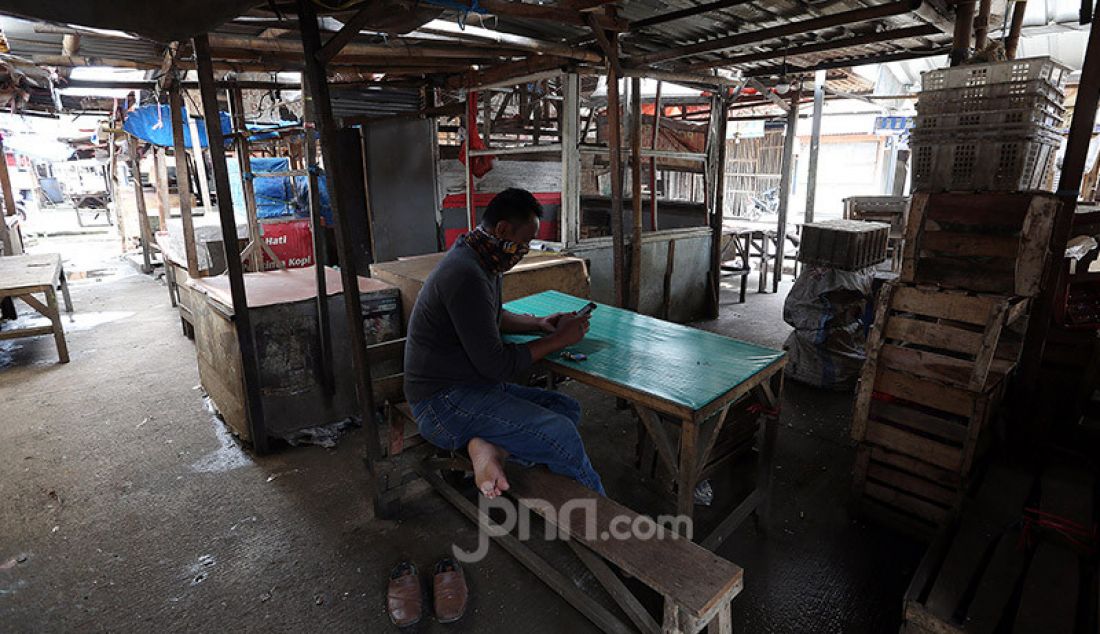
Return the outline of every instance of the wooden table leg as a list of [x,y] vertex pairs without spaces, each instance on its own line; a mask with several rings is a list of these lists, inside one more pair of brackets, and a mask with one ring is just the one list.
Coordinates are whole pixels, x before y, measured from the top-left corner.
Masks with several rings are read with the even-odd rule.
[[51,285],[46,292],[46,296],[48,309],[48,316],[52,323],[55,341],[59,357],[61,363],[69,363],[69,356],[66,343],[55,289]]
[[60,285],[67,314],[73,312],[73,307],[66,275],[62,267],[59,274]]
[[759,293],[767,293],[767,280],[769,267],[768,252],[769,239],[766,235],[762,235],[760,244],[761,262],[761,266],[759,278]]
[[677,513],[689,517],[693,517],[694,505],[694,494],[696,483],[697,441],[698,427],[694,420],[684,419],[681,422],[680,437],[679,460],[677,479]]

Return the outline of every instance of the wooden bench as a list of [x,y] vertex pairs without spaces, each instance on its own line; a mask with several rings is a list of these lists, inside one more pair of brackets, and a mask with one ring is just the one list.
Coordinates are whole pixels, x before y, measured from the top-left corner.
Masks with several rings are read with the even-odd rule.
[[384,407],[386,423],[382,445],[385,457],[395,456],[407,449],[425,442],[419,435],[418,428],[410,407],[405,398],[403,390],[403,357],[406,338],[401,338],[368,346],[368,355],[373,371],[380,371],[378,376],[372,376],[375,405]]
[[[440,493],[525,566],[605,632],[683,633],[694,634],[709,627],[710,634],[732,633],[731,602],[743,589],[743,570],[696,543],[606,497],[600,496],[569,478],[550,473],[543,467],[521,468],[508,464],[509,496],[553,526],[633,624],[628,625],[578,587],[567,576],[489,518],[486,513],[440,477],[438,469],[469,467],[462,459],[438,460],[423,462],[420,474]],[[663,623],[659,624],[613,569],[612,565],[664,596]],[[614,538],[639,522],[647,524],[646,530],[622,539]],[[560,516],[558,512],[568,505],[578,509]],[[594,519],[582,510],[587,506],[596,510]]]

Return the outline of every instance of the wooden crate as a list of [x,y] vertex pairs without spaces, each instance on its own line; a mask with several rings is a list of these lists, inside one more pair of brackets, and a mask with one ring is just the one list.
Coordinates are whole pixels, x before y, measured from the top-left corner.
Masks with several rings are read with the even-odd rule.
[[853,493],[858,513],[865,518],[899,530],[920,540],[931,540],[956,513],[965,493],[965,488],[969,480],[950,470],[932,465],[907,455],[869,444],[863,444],[858,448],[853,474]]
[[1030,193],[916,193],[913,198],[908,218],[900,280],[907,283],[931,284],[948,288],[1031,297],[1038,294],[1045,267],[1051,265],[1049,244],[1055,216],[1061,204],[1053,194]]
[[1028,525],[1029,507],[1092,527],[1093,476],[1086,471],[1060,466],[1044,472],[1037,488],[1033,475],[999,466],[992,467],[974,498],[966,500],[959,520],[928,549],[905,594],[903,632],[910,634],[985,634],[993,632],[1035,632],[1067,634],[1096,631],[1097,622],[1095,578],[1086,571],[1096,567],[1089,557],[1056,533]]
[[999,381],[1013,369],[1018,359],[1022,334],[1031,300],[1026,298],[975,294],[967,292],[889,283],[879,292],[874,327],[868,339],[867,359],[862,376],[865,385],[871,386],[880,367],[902,372],[972,391],[983,391],[992,382]]
[[886,259],[890,225],[885,223],[850,220],[832,220],[802,225],[798,256],[798,260],[809,265],[822,266],[844,270],[857,270],[878,264]]

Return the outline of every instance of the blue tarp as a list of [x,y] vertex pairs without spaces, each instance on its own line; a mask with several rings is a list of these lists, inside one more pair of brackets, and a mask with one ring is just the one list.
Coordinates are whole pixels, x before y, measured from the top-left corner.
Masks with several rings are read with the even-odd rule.
[[[131,111],[127,116],[123,126],[125,131],[142,140],[163,147],[170,147],[174,145],[171,121],[171,111],[169,105],[146,105]],[[208,146],[205,126],[205,122],[200,119],[196,122],[197,126],[200,146],[204,148]],[[227,113],[219,112],[223,134],[228,135],[232,133],[232,123]],[[192,148],[190,131],[185,124],[183,133],[185,147]],[[183,108],[183,120],[186,121],[187,109]]]
[[[253,186],[255,194],[258,218],[265,219],[295,217],[302,218],[309,218],[309,200],[308,179],[305,175],[294,177],[253,177]],[[227,165],[230,177],[231,192],[236,216],[243,219],[247,216],[242,182],[237,161],[228,161]],[[251,169],[254,174],[266,172],[290,172],[289,158],[250,158]],[[324,175],[320,175],[318,179],[321,205],[321,213],[327,224],[332,226],[332,214]]]

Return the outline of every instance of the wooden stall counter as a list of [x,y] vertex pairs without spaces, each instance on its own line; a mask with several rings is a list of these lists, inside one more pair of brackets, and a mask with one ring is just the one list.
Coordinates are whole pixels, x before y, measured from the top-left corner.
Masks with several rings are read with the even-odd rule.
[[[328,424],[358,415],[353,361],[344,314],[344,294],[338,271],[325,269],[330,314],[332,385],[326,385],[323,350],[318,326],[314,267],[244,274],[245,289],[255,338],[265,424],[268,437],[285,438],[304,428]],[[250,441],[245,404],[245,390],[228,277],[217,276],[190,280],[188,286],[203,298],[193,306],[200,381],[226,423],[241,437]],[[368,345],[402,337],[399,290],[381,281],[359,277],[359,290]]]
[[[503,301],[509,301],[548,290],[556,290],[572,295],[586,298],[590,296],[589,276],[585,262],[579,258],[535,251],[528,255],[504,276]],[[446,254],[434,253],[370,265],[372,277],[400,289],[404,321],[407,322],[420,290],[427,278]]]

